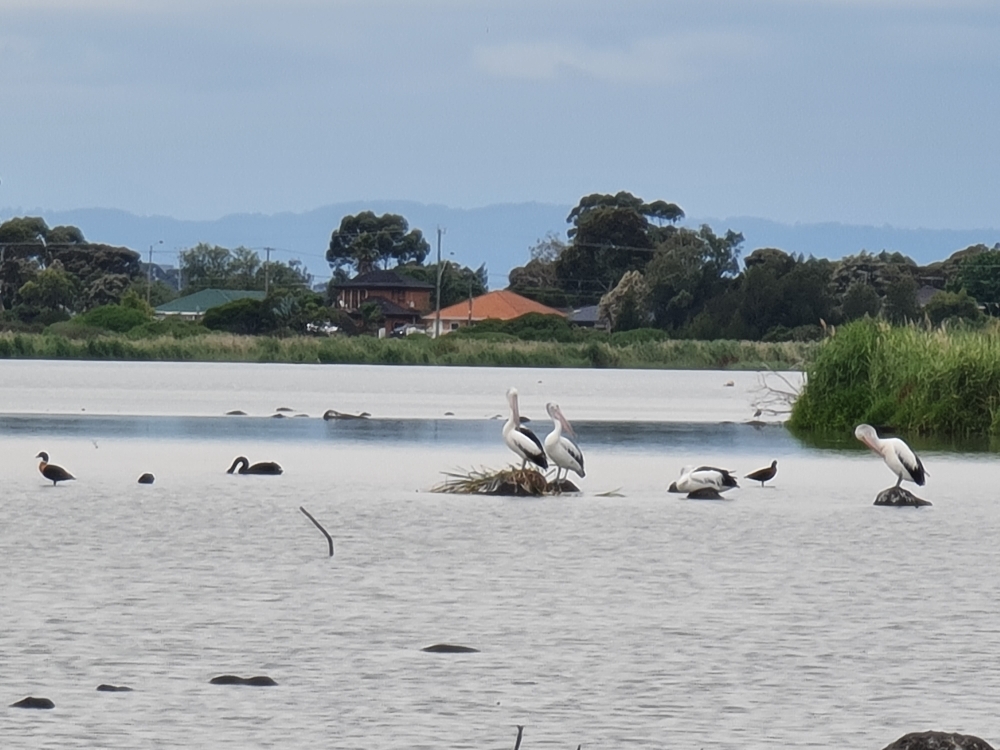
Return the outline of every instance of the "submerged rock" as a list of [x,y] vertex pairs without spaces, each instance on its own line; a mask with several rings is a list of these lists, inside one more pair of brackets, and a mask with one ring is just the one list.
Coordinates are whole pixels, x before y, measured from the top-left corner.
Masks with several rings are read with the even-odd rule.
[[361,412],[357,414],[343,413],[329,408],[323,415],[323,419],[327,421],[334,420],[364,419],[368,418],[372,415],[365,411]]
[[471,647],[448,644],[436,644],[422,648],[421,651],[435,653],[479,653],[478,649]]
[[147,472],[142,474],[138,479],[138,483],[143,484],[154,484],[155,478],[153,474]]
[[901,487],[895,486],[884,490],[878,493],[873,505],[879,506],[902,507],[911,507],[932,506],[931,502],[917,497],[907,490]]
[[119,686],[108,684],[100,684],[96,689],[97,691],[104,692],[131,692],[134,690],[130,687],[126,686]]
[[51,699],[28,696],[19,701],[13,703],[10,707],[29,709],[52,709],[55,707],[53,701],[49,700]]
[[236,409],[238,410],[233,410],[226,412],[226,416],[246,416],[247,414],[245,411]]
[[277,684],[273,679],[267,676],[257,676],[246,678],[233,675],[221,675],[211,679],[209,684],[228,685],[270,686],[276,686]]
[[553,480],[546,485],[545,494],[581,493],[581,490],[571,481],[566,478],[562,478],[557,482]]
[[980,738],[972,735],[966,735],[933,731],[908,733],[887,746],[883,750],[994,750],[989,744]]

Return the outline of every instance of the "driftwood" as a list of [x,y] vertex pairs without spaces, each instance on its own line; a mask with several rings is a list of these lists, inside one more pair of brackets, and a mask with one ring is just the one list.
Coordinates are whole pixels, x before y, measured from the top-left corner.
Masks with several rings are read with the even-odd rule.
[[343,413],[329,408],[323,415],[323,420],[335,420],[364,419],[371,417],[371,414],[365,411],[355,414]]
[[300,506],[299,509],[323,534],[327,539],[329,547],[329,555],[330,557],[334,556],[334,546],[332,538],[326,530],[304,507]]
[[780,416],[789,414],[794,403],[800,394],[801,389],[786,378],[782,373],[770,369],[766,372],[758,373],[758,384],[752,390],[754,397],[750,407],[755,410],[754,415],[755,419],[763,415],[772,416]]
[[539,497],[580,491],[570,480],[561,480],[557,483],[548,481],[545,476],[535,469],[524,469],[509,468],[496,471],[487,469],[471,470],[465,473],[453,472],[443,472],[448,479],[431,489],[434,493],[488,495],[522,497]]

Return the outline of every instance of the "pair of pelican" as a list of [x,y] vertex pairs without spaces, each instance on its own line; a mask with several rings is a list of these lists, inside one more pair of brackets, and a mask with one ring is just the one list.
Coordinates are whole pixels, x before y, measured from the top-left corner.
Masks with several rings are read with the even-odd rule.
[[511,413],[502,430],[503,439],[509,448],[522,459],[522,470],[530,462],[544,470],[549,469],[549,459],[556,467],[556,485],[560,480],[560,473],[565,470],[567,478],[570,471],[574,471],[581,477],[585,477],[583,453],[575,439],[575,432],[557,404],[550,402],[546,404],[546,411],[553,420],[554,428],[546,437],[543,444],[532,430],[522,425],[518,404],[518,391],[511,386],[506,393]]

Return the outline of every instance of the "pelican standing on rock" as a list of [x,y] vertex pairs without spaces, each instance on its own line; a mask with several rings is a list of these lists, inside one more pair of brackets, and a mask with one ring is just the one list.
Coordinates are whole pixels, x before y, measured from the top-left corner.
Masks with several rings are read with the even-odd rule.
[[524,470],[529,460],[543,470],[548,468],[548,462],[541,442],[531,430],[521,425],[518,407],[518,393],[515,387],[510,387],[507,392],[507,398],[511,411],[511,415],[503,426],[502,431],[503,438],[508,447],[522,459],[521,469]]
[[670,485],[667,492],[680,493],[685,493],[690,497],[721,498],[721,493],[738,486],[736,478],[727,470],[714,467],[702,466],[695,468],[686,465],[682,470],[679,479]]
[[575,441],[575,432],[558,405],[550,402],[546,404],[546,409],[554,424],[554,429],[546,437],[544,443],[545,452],[557,469],[555,481],[558,485],[561,470],[566,470],[566,478],[571,470],[577,473],[581,478],[585,476],[584,467],[584,458],[581,450]]
[[251,465],[246,457],[240,456],[235,459],[230,467],[226,472],[232,475],[239,465],[238,474],[274,475],[279,475],[283,473],[282,467],[278,464],[274,462],[260,462]]
[[879,439],[875,428],[867,424],[861,424],[855,428],[855,437],[881,456],[887,465],[898,477],[895,487],[900,487],[902,480],[913,482],[919,486],[924,485],[926,473],[921,461],[903,440],[896,438]]
[[36,458],[42,458],[38,468],[42,475],[47,479],[52,481],[55,487],[59,481],[75,480],[75,477],[66,470],[60,466],[48,463],[49,457],[47,453],[43,451],[36,455]]

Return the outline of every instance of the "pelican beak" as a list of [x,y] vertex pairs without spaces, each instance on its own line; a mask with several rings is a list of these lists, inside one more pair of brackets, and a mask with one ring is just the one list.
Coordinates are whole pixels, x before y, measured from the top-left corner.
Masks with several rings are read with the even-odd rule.
[[576,438],[575,432],[570,424],[562,414],[561,409],[557,413],[560,423],[564,431],[570,435],[571,437]]

